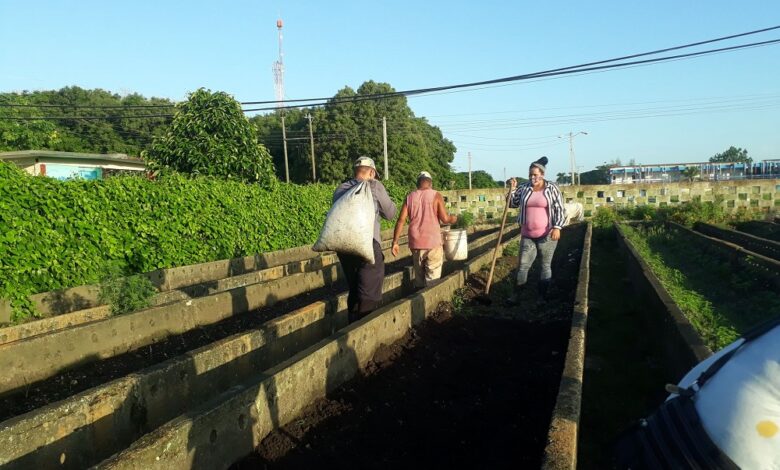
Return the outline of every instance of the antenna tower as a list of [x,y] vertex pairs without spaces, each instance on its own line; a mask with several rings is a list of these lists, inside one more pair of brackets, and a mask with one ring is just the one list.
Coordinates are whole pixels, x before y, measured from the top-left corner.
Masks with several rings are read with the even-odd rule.
[[275,88],[275,93],[277,104],[277,108],[281,108],[283,106],[284,96],[284,75],[283,52],[282,44],[283,42],[283,32],[282,34],[283,23],[282,19],[278,19],[276,23],[278,31],[278,43],[279,53],[278,60],[273,63],[274,82]]

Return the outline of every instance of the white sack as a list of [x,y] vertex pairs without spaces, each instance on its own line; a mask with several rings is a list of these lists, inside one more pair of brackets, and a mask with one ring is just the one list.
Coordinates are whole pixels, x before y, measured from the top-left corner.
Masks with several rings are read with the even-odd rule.
[[[696,409],[701,418],[703,427],[716,445],[742,469],[771,469],[780,468],[780,325],[761,336],[749,342],[732,356],[720,370],[708,381],[694,397]],[[724,353],[741,345],[745,340],[739,339],[698,365],[687,374],[678,385],[683,388],[688,387],[708,366]]]
[[314,252],[333,251],[360,256],[370,264],[374,264],[373,236],[376,213],[372,192],[369,184],[364,181],[357,184],[345,192],[333,205],[329,211],[319,237],[313,248]]
[[568,226],[571,222],[580,222],[584,220],[584,214],[583,205],[578,202],[571,202],[567,203],[564,203],[564,206],[566,214],[566,218],[564,222],[564,226]]

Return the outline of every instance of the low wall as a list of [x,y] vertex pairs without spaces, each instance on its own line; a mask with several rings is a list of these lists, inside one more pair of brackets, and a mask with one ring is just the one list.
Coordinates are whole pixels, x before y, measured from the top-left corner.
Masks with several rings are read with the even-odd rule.
[[618,233],[617,238],[627,260],[628,274],[635,292],[637,304],[642,306],[648,331],[642,333],[661,339],[661,349],[667,370],[680,378],[698,363],[712,355],[712,351],[706,345],[698,333],[682,312],[647,264],[628,239],[626,239],[620,224],[616,222],[615,227]]
[[755,253],[780,261],[780,243],[745,233],[720,227],[705,223],[697,222],[694,226],[695,230],[705,235],[733,243]]
[[[723,199],[723,207],[730,211],[744,208],[763,211],[780,210],[780,179],[766,179],[764,180],[747,180],[663,183],[616,184],[610,185],[565,185],[560,187],[566,202],[572,201],[582,203],[586,217],[590,217],[598,207],[604,205],[619,208],[646,205],[658,207],[673,206],[700,197],[702,201],[714,201],[719,197]],[[502,188],[442,191],[446,206],[453,212],[471,212],[477,215],[483,214],[486,219],[500,218],[507,190]],[[510,209],[510,215],[517,216],[516,209]]]
[[588,291],[590,275],[590,258],[592,234],[592,225],[588,223],[584,238],[579,270],[570,335],[563,372],[548,434],[547,445],[545,449],[542,470],[577,470],[577,454],[586,344],[586,336],[588,312]]
[[266,283],[247,286],[208,296],[147,309],[33,337],[0,346],[0,370],[6,371],[0,375],[0,394],[8,393],[34,382],[45,379],[71,367],[114,356],[133,350],[172,335],[182,333],[199,326],[215,323],[231,316],[274,304],[279,301],[332,284],[343,275],[338,265],[332,265],[319,271],[294,275]]
[[402,337],[409,328],[425,319],[441,301],[450,300],[456,289],[462,286],[468,273],[490,262],[493,253],[488,252],[468,262],[466,267],[443,278],[441,283],[422,290],[412,296],[395,302],[350,325],[262,374],[253,382],[234,388],[217,397],[209,404],[173,420],[139,440],[126,450],[100,464],[95,468],[110,469],[205,469],[226,468],[233,462],[250,453],[272,430],[293,420],[308,405],[349,380],[372,359],[377,349],[383,344],[391,344]]

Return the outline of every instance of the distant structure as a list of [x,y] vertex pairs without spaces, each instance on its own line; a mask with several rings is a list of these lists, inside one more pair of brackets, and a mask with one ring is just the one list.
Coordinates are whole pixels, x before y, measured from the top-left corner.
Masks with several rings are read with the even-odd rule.
[[[738,162],[718,162],[668,163],[649,165],[619,166],[609,168],[610,184],[669,182],[684,181],[689,179],[702,180],[714,180],[765,179],[780,178],[780,159],[770,159],[752,163]],[[685,170],[694,169],[690,173]]]
[[283,35],[282,31],[283,25],[283,21],[279,18],[276,23],[278,31],[278,47],[279,53],[278,60],[273,63],[273,67],[275,89],[275,93],[277,104],[277,108],[281,108],[283,106],[284,96],[284,75],[283,52]]

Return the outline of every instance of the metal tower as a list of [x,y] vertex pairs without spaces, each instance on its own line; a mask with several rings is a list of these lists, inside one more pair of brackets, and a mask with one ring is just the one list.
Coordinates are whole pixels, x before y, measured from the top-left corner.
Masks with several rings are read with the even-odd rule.
[[282,31],[283,23],[281,19],[278,19],[276,24],[278,31],[278,39],[279,55],[278,60],[273,63],[273,67],[275,90],[275,94],[278,108],[282,108],[284,97],[284,75],[283,52],[282,46],[283,36]]

